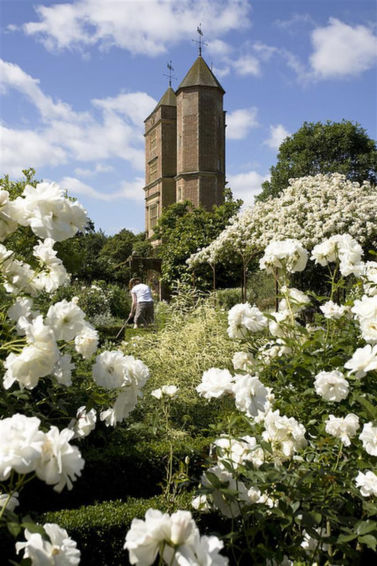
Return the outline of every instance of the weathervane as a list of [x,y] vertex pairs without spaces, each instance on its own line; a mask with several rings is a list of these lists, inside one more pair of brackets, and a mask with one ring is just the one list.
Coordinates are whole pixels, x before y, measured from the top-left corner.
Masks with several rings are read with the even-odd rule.
[[172,79],[176,79],[177,78],[173,76],[174,69],[172,65],[172,61],[171,60],[167,63],[168,73],[169,74],[163,74],[163,76],[165,76],[169,78],[169,87],[171,87],[172,81]]
[[191,40],[194,42],[198,44],[199,54],[200,57],[202,54],[202,46],[204,46],[208,45],[207,43],[203,41],[202,36],[203,38],[203,33],[201,27],[201,22],[198,27],[197,25],[197,31],[199,35],[199,40]]

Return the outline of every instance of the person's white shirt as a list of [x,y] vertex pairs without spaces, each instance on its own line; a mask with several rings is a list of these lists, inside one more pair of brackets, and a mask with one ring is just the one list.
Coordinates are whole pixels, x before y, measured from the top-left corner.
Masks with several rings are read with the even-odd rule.
[[148,285],[141,283],[137,283],[139,284],[134,285],[131,291],[132,294],[136,296],[136,299],[137,303],[142,302],[153,302],[153,298],[151,292],[151,291]]

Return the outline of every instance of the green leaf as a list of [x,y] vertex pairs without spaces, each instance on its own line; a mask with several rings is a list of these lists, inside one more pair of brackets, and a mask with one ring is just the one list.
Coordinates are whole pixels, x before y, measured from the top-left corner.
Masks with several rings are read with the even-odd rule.
[[356,396],[357,401],[363,406],[366,411],[368,416],[373,420],[377,420],[377,407],[375,406],[364,397],[360,396]]
[[340,535],[337,540],[338,543],[345,543],[353,540],[357,538],[357,534],[353,533],[351,534],[346,535],[344,534]]
[[377,541],[376,537],[372,535],[369,534],[358,538],[358,540],[359,542],[364,544],[369,548],[370,548],[374,551],[376,551]]
[[363,535],[369,533],[373,531],[377,531],[377,523],[374,521],[370,521],[369,520],[358,523],[355,530],[357,535]]
[[7,526],[8,530],[12,536],[16,538],[18,536],[22,529],[21,530],[21,525],[17,522],[7,522]]

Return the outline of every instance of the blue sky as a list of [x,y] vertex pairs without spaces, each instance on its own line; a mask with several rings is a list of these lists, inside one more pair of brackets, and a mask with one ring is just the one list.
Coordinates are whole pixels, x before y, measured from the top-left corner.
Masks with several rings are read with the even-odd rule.
[[377,97],[377,21],[375,0],[94,0],[58,1],[0,0],[1,16],[1,175],[7,173],[13,178],[20,178],[22,168],[35,167],[38,179],[57,181],[84,205],[97,228],[110,235],[125,227],[136,232],[144,230],[144,121],[168,86],[166,63],[172,60],[177,80],[172,83],[176,89],[197,56],[196,27],[201,24],[206,44],[202,54],[225,89],[224,108],[227,112],[227,146],[226,171],[228,183],[235,195],[250,203],[275,163],[279,144],[285,136],[298,130],[304,121],[349,120],[359,123],[373,139],[377,137],[376,101]]

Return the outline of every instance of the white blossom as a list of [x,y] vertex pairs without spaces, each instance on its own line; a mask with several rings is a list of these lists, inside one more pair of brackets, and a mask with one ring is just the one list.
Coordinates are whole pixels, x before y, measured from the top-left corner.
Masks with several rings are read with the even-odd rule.
[[74,438],[83,438],[89,435],[92,430],[94,430],[96,424],[97,418],[97,414],[95,409],[93,408],[88,411],[86,410],[86,406],[82,406],[77,410],[75,419],[73,419],[68,427],[74,431]]
[[14,304],[8,309],[7,314],[8,318],[16,323],[17,333],[21,335],[25,335],[25,327],[40,313],[37,311],[33,311],[33,302],[32,298],[28,297],[23,297],[17,296]]
[[31,560],[32,566],[46,566],[50,565],[63,566],[75,566],[79,564],[80,560],[80,552],[77,548],[76,542],[69,537],[66,530],[53,523],[47,523],[42,526],[47,534],[49,540],[47,540],[38,533],[32,533],[26,528],[24,534],[26,542],[16,542],[16,552],[24,551],[23,557]]
[[359,437],[362,442],[364,448],[367,453],[373,456],[377,456],[377,427],[370,422],[365,424],[364,425],[362,431]]
[[215,440],[214,445],[217,449],[217,460],[219,467],[224,468],[223,462],[230,462],[235,470],[247,462],[251,462],[256,468],[260,467],[264,461],[264,454],[263,449],[258,446],[255,437],[245,436],[239,439],[236,439],[229,436],[224,436]]
[[351,442],[350,439],[355,436],[359,427],[359,417],[356,415],[351,413],[343,417],[335,417],[334,415],[330,415],[326,423],[325,431],[329,434],[335,437],[340,439],[342,443],[346,446],[350,446]]
[[151,391],[151,395],[157,399],[161,399],[163,397],[167,397],[172,398],[176,397],[179,388],[174,385],[165,385],[160,388]]
[[65,197],[64,192],[56,183],[41,182],[35,187],[27,184],[24,190],[22,196],[17,198],[9,204],[10,213],[15,220],[20,224],[24,226],[30,226],[35,235],[43,239],[50,238],[60,242],[75,235],[78,230],[82,230],[86,225],[88,221],[86,212],[80,204]]
[[262,434],[264,440],[271,443],[274,454],[277,459],[283,461],[292,458],[295,452],[306,446],[307,442],[305,438],[305,427],[292,417],[280,416],[279,410],[274,411],[269,411],[266,415],[264,422],[265,429]]
[[207,495],[206,494],[202,494],[192,499],[191,504],[193,508],[197,510],[202,512],[206,512],[210,510],[210,506]]
[[306,266],[308,258],[308,252],[297,239],[287,239],[283,240],[275,240],[269,243],[264,251],[264,255],[260,260],[259,264],[261,269],[265,269],[269,273],[273,273],[275,269],[285,269],[290,273],[299,272],[304,270]]
[[92,327],[89,323],[86,323],[80,332],[75,338],[75,349],[84,359],[88,359],[94,354],[97,349],[99,338],[97,330]]
[[292,319],[291,314],[288,310],[280,311],[271,313],[272,318],[268,321],[269,331],[272,336],[280,338],[284,337],[287,331],[287,325],[289,326],[293,323]]
[[193,535],[192,540],[190,544],[186,544],[178,548],[174,556],[174,563],[178,566],[227,566],[229,562],[227,558],[219,554],[223,547],[223,542],[215,536],[201,536],[197,530]]
[[66,485],[69,490],[72,488],[72,483],[77,477],[81,475],[81,471],[84,466],[84,461],[78,448],[68,443],[75,436],[73,431],[67,428],[60,431],[57,427],[52,426],[49,431],[45,433],[42,448],[41,456],[36,465],[36,472],[37,476],[49,485],[53,485],[55,491],[61,492]]
[[248,332],[258,332],[264,329],[267,325],[268,321],[261,311],[254,305],[253,307],[248,303],[234,305],[228,312],[228,334],[230,338],[243,338],[247,336]]
[[145,515],[145,520],[133,519],[130,529],[127,533],[124,548],[128,550],[130,564],[153,565],[160,551],[165,563],[181,566],[226,566],[227,560],[218,553],[224,545],[215,537],[201,537],[198,529],[189,511],[178,510],[170,516],[157,510],[149,509]]
[[320,306],[320,309],[326,319],[331,319],[336,320],[341,318],[348,311],[347,307],[343,305],[339,305],[330,300]]
[[[295,288],[288,288],[284,286],[281,289],[281,293],[288,298],[284,298],[279,301],[279,311],[285,312],[290,310],[294,313],[298,313],[302,311],[310,302],[310,298],[304,293],[300,290]],[[287,304],[289,300],[289,305]]]
[[377,261],[369,261],[364,264],[364,269],[362,274],[362,278],[364,283],[364,290],[367,295],[372,296],[377,295]]
[[27,344],[19,354],[10,353],[4,362],[4,366],[7,370],[4,375],[3,382],[5,389],[9,389],[16,380],[22,388],[32,389],[37,385],[39,378],[44,377],[52,373],[55,365],[59,358],[59,354],[53,333],[49,327],[44,325],[42,316],[39,316],[29,324],[25,326]]
[[239,370],[246,371],[250,370],[253,367],[254,363],[254,358],[252,354],[247,352],[243,352],[239,351],[241,352],[235,352],[232,359],[233,366],[235,370]]
[[364,497],[377,496],[377,475],[369,470],[364,473],[360,471],[355,479],[356,486],[360,488],[361,495]]
[[313,537],[304,530],[304,538],[300,546],[304,549],[308,556],[312,556],[316,552],[319,550],[326,552],[330,546],[321,539],[328,537],[328,533],[327,533],[326,529],[316,529],[318,534],[318,538]]
[[100,420],[105,422],[106,426],[110,426],[115,427],[119,423],[123,422],[135,408],[137,403],[139,392],[137,388],[128,385],[125,389],[121,389],[116,398],[114,405],[110,408],[101,412],[100,415]]
[[44,433],[39,430],[40,420],[35,417],[28,417],[22,414],[16,413],[11,417],[5,418],[0,420],[0,480],[3,481],[9,477],[11,469],[20,474],[26,474],[35,470],[36,463],[40,457],[44,440]]
[[226,394],[231,394],[233,385],[233,377],[228,370],[224,369],[224,370],[216,368],[211,368],[204,372],[202,378],[202,382],[195,388],[199,395],[207,399],[215,398],[219,398]]
[[237,375],[234,377],[233,392],[235,399],[235,404],[238,409],[250,417],[256,417],[259,412],[264,412],[267,401],[268,390],[260,381],[257,377],[247,374],[245,375]]
[[17,223],[12,217],[11,212],[9,209],[9,192],[5,190],[0,190],[0,241],[4,241],[5,238],[12,233],[17,229]]
[[72,371],[75,367],[75,363],[72,363],[72,357],[68,354],[60,355],[53,371],[53,374],[59,384],[63,385],[68,387],[68,386],[72,385]]
[[324,371],[320,372],[316,375],[314,385],[316,393],[321,396],[324,400],[332,402],[339,402],[345,399],[348,395],[349,389],[349,385],[343,374],[338,370],[331,371]]
[[377,345],[373,347],[369,344],[362,348],[358,348],[354,353],[351,359],[346,362],[344,366],[347,369],[351,370],[350,374],[354,373],[356,378],[360,379],[365,376],[367,372],[372,371],[377,369]]
[[87,324],[85,321],[85,314],[77,304],[79,298],[75,297],[69,302],[65,299],[50,306],[46,316],[46,323],[53,329],[56,339],[68,341],[74,340],[77,335],[80,334],[83,329]]

